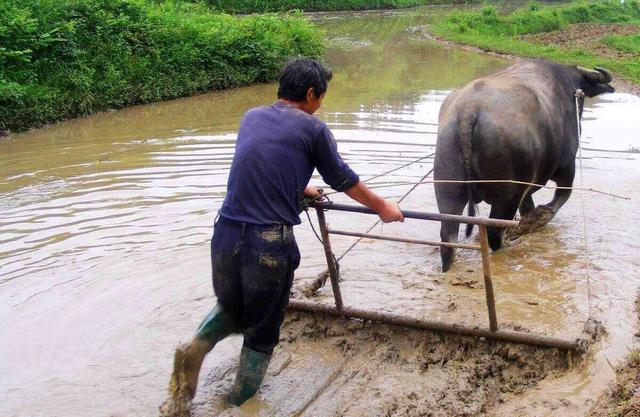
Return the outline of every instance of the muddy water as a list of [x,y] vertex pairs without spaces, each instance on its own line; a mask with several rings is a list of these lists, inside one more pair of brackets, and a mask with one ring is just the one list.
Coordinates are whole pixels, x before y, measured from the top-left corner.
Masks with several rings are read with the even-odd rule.
[[[248,108],[274,101],[275,85],[261,85],[97,115],[0,140],[0,391],[0,414],[10,416],[153,416],[163,396],[171,365],[171,351],[178,341],[186,340],[212,304],[208,250],[212,222],[222,201],[239,119]],[[430,351],[427,362],[416,352],[438,345],[439,339],[391,330],[358,330],[354,325],[311,323],[296,315],[290,317],[262,393],[240,409],[225,410],[223,397],[231,382],[241,340],[237,336],[221,342],[203,370],[196,408],[197,415],[410,415],[443,407],[449,414],[538,415],[580,415],[612,377],[612,369],[633,346],[636,321],[632,306],[640,280],[640,240],[634,227],[640,222],[637,197],[640,191],[638,140],[640,98],[616,93],[588,102],[584,118],[584,185],[632,197],[627,201],[587,194],[583,204],[577,193],[547,228],[492,256],[500,321],[555,335],[576,336],[589,314],[605,323],[608,334],[585,365],[567,372],[526,371],[535,376],[521,381],[504,375],[491,386],[471,381],[462,370],[486,368],[486,362],[459,354],[470,350],[484,357],[508,358],[500,369],[514,375],[530,361],[518,362],[511,353],[470,346]],[[442,12],[438,8],[407,11],[328,15],[316,18],[331,40],[326,58],[336,72],[320,116],[334,131],[344,158],[365,178],[434,152],[438,108],[449,90],[508,65],[508,61],[436,45],[420,37],[421,27]],[[478,254],[462,252],[453,271],[440,275],[437,251],[416,246],[364,241],[341,262],[345,303],[425,317],[486,324]],[[321,249],[305,219],[296,232],[304,258],[294,284],[297,290],[324,268]],[[409,221],[373,229],[377,233],[415,238],[437,238],[438,224]],[[364,232],[376,219],[372,217],[329,212],[331,226]],[[422,185],[402,205],[404,209],[436,210],[432,186]],[[430,159],[371,182],[416,181],[432,167]],[[379,188],[382,195],[398,199],[409,187]],[[339,255],[352,241],[336,238],[332,241]],[[424,363],[444,363],[447,356],[458,367],[430,367]],[[328,303],[331,292],[323,288],[317,300]],[[535,200],[544,204],[552,194],[540,191]],[[502,389],[505,382],[530,389]],[[586,224],[588,253],[584,249],[583,218]],[[448,398],[451,391],[474,401]],[[487,395],[476,398],[480,386]],[[423,397],[431,399],[414,408]]]

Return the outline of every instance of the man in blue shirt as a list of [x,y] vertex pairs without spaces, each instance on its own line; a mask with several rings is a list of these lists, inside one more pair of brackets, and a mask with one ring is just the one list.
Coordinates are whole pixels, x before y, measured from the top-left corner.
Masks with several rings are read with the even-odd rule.
[[220,340],[233,333],[241,333],[245,336],[231,399],[238,406],[255,394],[264,378],[273,350],[278,342],[280,328],[288,302],[294,271],[299,266],[300,256],[291,227],[300,223],[300,200],[302,196],[319,197],[317,188],[307,186],[314,169],[318,170],[324,181],[337,191],[342,191],[355,200],[376,211],[384,222],[405,220],[397,204],[383,199],[371,191],[340,157],[335,140],[325,123],[313,116],[324,98],[332,73],[315,60],[300,58],[289,62],[282,70],[279,79],[278,101],[272,105],[249,110],[242,120],[228,182],[227,194],[215,225],[211,245],[212,279],[218,303],[203,321],[192,341],[177,348],[170,385],[171,403],[162,407],[171,414],[187,408],[196,391],[199,371],[205,356]]

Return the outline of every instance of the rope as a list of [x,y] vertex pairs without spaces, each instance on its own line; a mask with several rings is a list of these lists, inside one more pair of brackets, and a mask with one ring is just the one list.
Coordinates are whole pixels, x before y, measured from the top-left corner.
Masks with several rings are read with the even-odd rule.
[[308,209],[305,210],[305,212],[310,225],[313,232],[317,240],[324,246],[324,242],[322,238],[320,237],[315,228],[311,219]]
[[[350,252],[363,238],[359,238],[341,255],[336,259],[340,260]],[[416,184],[396,202],[400,204],[409,194],[415,190],[420,183]],[[377,225],[381,223],[380,218],[364,233],[370,233]],[[427,174],[422,177],[421,181],[425,179],[433,172],[433,167]]]
[[[316,238],[324,248],[324,242],[320,235],[318,234],[312,221],[308,210],[309,206],[305,204],[304,210],[312,230]],[[328,270],[326,270],[316,278],[313,283],[322,282],[320,286],[324,285],[329,276]],[[308,297],[314,293],[319,287],[314,290],[312,284],[304,288],[302,292]],[[339,278],[340,268],[339,259],[337,259],[335,255],[332,255],[337,273]],[[323,194],[315,199],[323,201],[330,203],[332,202],[328,197]],[[324,211],[328,211],[326,208]]]
[[[314,294],[325,285],[329,275],[327,269],[320,274],[302,290],[303,294],[308,297],[312,296]],[[431,155],[424,156],[401,166],[362,181],[365,182],[396,171],[423,160],[432,157],[435,153],[429,154]],[[364,238],[359,238],[349,246],[349,248],[338,257],[334,257],[336,268],[339,272],[339,262]],[[310,224],[314,233],[321,244],[324,243],[317,233],[311,220],[308,210],[305,210]],[[400,204],[409,194],[415,190],[420,183],[417,183],[396,202]],[[378,219],[373,225],[369,227],[365,233],[371,232],[382,221]],[[433,167],[421,178],[420,182],[425,180],[433,171]],[[330,201],[328,195],[336,193],[337,192],[331,192],[323,194],[323,198]]]
[[[563,190],[586,191],[604,195],[625,200],[631,200],[631,198],[591,188],[558,186],[544,185],[530,182],[506,179],[493,179],[491,180],[435,180],[412,182],[375,183],[367,186],[370,188],[375,189],[407,185],[433,184],[440,183],[478,184],[487,183],[503,183],[523,185],[531,186],[554,190]],[[328,195],[334,194],[338,192],[333,191],[326,194]]]
[[[426,159],[433,157],[436,153],[431,153],[431,154],[424,156],[400,166],[371,177],[362,181],[366,183],[369,181],[389,174]],[[314,226],[308,211],[308,204],[304,204],[303,207],[312,230],[319,242],[324,246],[324,242],[317,232]],[[335,192],[323,193],[318,199],[328,202],[332,202],[328,196],[329,195],[338,193],[334,191]],[[336,260],[336,262],[342,259],[362,238],[360,238],[344,253]],[[416,185],[409,190],[410,191],[397,201],[398,204],[402,202],[406,196],[414,190],[418,186]],[[379,219],[375,224],[365,232],[368,233],[381,222]],[[434,170],[432,168],[426,175],[421,178],[421,181],[427,178],[429,174]]]
[[394,168],[390,170],[363,180],[364,184],[374,179],[385,176],[389,174],[411,165],[419,162],[425,159],[432,158],[435,154],[435,152],[430,154],[409,162],[401,166]]
[[[583,238],[584,249],[586,258],[587,295],[588,307],[588,319],[592,319],[592,307],[591,280],[591,259],[588,245],[586,219],[585,190],[582,190],[581,195],[582,216]],[[578,140],[578,153],[580,176],[580,189],[583,185],[583,161],[582,150],[580,114],[579,99],[585,96],[582,90],[578,89],[575,93],[576,117]]]
[[[373,176],[362,181],[365,183],[372,180],[392,173],[416,163],[434,156],[435,152],[425,156],[422,156],[403,165]],[[308,204],[303,204],[303,209],[306,213],[310,226],[318,241],[324,245],[323,241],[315,229],[315,228],[308,212]],[[326,193],[322,193],[322,189],[321,191],[322,195],[318,199],[328,202],[332,202],[331,201],[328,195],[338,193],[334,191]],[[396,203],[398,204],[411,192],[418,186],[416,185]],[[434,170],[432,169],[429,173],[421,178],[421,182]],[[371,227],[366,233],[369,233],[379,222],[379,221]],[[345,252],[338,260],[342,259],[347,254]],[[363,239],[361,237],[358,242]],[[347,252],[352,248],[351,247]]]

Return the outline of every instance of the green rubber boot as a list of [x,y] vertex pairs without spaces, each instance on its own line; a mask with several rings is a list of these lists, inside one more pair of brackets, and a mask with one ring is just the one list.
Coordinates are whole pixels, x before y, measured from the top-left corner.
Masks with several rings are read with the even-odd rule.
[[[218,304],[212,310],[205,318],[198,328],[196,334],[190,342],[177,347],[174,358],[174,367],[169,386],[170,397],[163,406],[166,410],[187,410],[189,401],[196,395],[199,373],[205,357],[213,348],[215,344],[235,331],[236,327],[233,317]],[[169,411],[165,415],[180,415],[176,412]]]
[[242,404],[254,395],[258,390],[263,380],[270,362],[271,356],[264,353],[258,352],[243,346],[241,352],[239,365],[233,390],[231,397],[231,402],[238,406]]
[[209,314],[205,318],[197,329],[195,337],[202,340],[206,340],[209,344],[214,345],[235,331],[236,331],[236,323],[232,315],[225,311],[220,304],[216,304]]

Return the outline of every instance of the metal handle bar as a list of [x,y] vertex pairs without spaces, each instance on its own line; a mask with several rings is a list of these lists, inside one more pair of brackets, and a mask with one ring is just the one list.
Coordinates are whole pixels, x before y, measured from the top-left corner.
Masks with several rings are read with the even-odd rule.
[[[473,217],[458,215],[434,213],[406,210],[400,210],[405,218],[424,220],[441,221],[449,221],[470,224],[501,228],[511,228],[516,227],[520,224],[516,221],[479,217]],[[325,210],[333,210],[358,213],[373,214],[377,214],[375,211],[363,206],[348,205],[331,202],[322,202],[313,201],[309,205],[315,208]]]

